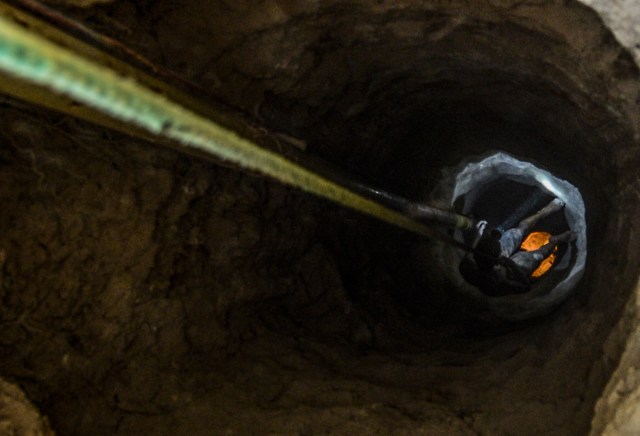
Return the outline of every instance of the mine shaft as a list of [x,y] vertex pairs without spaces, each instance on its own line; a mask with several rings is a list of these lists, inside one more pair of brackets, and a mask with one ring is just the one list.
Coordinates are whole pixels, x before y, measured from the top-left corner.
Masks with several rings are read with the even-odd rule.
[[635,221],[639,215],[638,143],[640,136],[640,6],[633,0],[511,1],[244,1],[13,0],[0,2],[0,434],[25,435],[237,434],[628,435],[640,433],[637,286],[640,269]]

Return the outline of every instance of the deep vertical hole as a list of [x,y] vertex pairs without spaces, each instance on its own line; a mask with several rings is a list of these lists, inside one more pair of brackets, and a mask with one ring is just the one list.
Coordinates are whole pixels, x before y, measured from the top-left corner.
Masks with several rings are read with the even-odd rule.
[[[119,39],[209,90],[215,98],[255,121],[242,133],[285,150],[290,147],[326,161],[358,180],[417,201],[429,201],[445,170],[473,156],[500,150],[534,163],[578,187],[586,203],[590,255],[585,275],[574,295],[553,311],[527,321],[507,322],[486,315],[478,303],[451,297],[457,291],[433,272],[432,242],[238,170],[212,165],[8,100],[2,100],[0,196],[5,210],[0,216],[0,324],[0,375],[20,384],[60,434],[272,433],[584,434],[590,426],[594,406],[618,360],[621,346],[604,346],[633,291],[638,274],[634,229],[638,214],[635,173],[637,69],[594,12],[575,2],[510,5],[505,2],[478,3],[282,2],[241,3],[188,1],[177,7],[164,1],[135,4],[123,1],[66,12]],[[524,188],[498,183],[479,200],[475,213],[507,220]],[[551,219],[540,226],[560,232],[565,224]],[[542,195],[534,208],[550,199]]]

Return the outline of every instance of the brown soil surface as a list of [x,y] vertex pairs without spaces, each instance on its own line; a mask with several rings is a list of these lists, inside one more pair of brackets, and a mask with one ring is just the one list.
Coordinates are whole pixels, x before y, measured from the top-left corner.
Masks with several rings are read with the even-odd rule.
[[[499,148],[536,162],[579,187],[587,203],[590,256],[587,273],[575,295],[550,316],[517,325],[475,320],[474,308],[457,306],[444,289],[433,289],[425,267],[429,242],[246,172],[206,162],[5,98],[0,106],[0,376],[20,386],[60,435],[289,434],[580,435],[589,432],[597,401],[616,369],[637,319],[634,310],[638,255],[638,72],[632,56],[618,44],[597,13],[574,1],[296,1],[114,1],[79,9],[70,2],[54,2],[67,13],[207,89],[209,100],[253,121],[253,137],[325,159],[356,179],[417,199],[425,198],[444,168],[467,156]],[[596,428],[604,428],[615,412],[600,404]]]

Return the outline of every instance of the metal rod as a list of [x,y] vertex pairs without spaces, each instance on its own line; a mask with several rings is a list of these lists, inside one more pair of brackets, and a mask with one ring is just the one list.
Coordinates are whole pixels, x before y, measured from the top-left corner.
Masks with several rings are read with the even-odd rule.
[[[36,33],[37,28],[26,29],[0,16],[0,72],[4,73],[2,91],[37,104],[41,104],[146,139],[163,139],[179,150],[212,159],[221,159],[258,172],[290,185],[421,235],[441,239],[448,239],[411,218],[295,163],[278,154],[262,148],[171,98],[173,92],[166,92],[169,87],[164,85],[162,94],[146,84],[142,74],[125,74],[111,62],[99,62],[108,56],[100,53],[87,56],[66,48],[75,46],[69,36],[64,47]],[[468,228],[468,218],[442,211],[432,214],[437,222],[462,228]],[[425,214],[430,208],[422,206],[415,209]],[[371,190],[381,199],[380,191]]]
[[474,227],[474,221],[468,217],[451,212],[432,207],[424,204],[415,204],[411,204],[405,211],[409,216],[415,219],[424,220],[443,225],[449,227],[464,230],[468,230]]

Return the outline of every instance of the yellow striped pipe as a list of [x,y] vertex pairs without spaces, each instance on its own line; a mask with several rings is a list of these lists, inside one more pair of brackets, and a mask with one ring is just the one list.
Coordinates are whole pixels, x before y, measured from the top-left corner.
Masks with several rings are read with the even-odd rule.
[[423,224],[367,198],[255,144],[144,85],[131,77],[126,77],[109,67],[80,55],[0,16],[0,71],[20,84],[37,87],[42,92],[49,92],[69,98],[103,114],[111,122],[103,124],[113,127],[113,122],[127,126],[133,125],[157,138],[166,138],[179,145],[185,151],[215,157],[261,173],[279,181],[407,230],[428,237],[438,236]]

